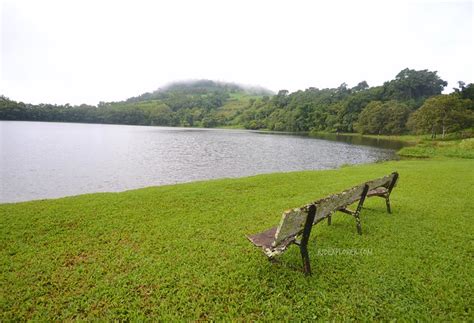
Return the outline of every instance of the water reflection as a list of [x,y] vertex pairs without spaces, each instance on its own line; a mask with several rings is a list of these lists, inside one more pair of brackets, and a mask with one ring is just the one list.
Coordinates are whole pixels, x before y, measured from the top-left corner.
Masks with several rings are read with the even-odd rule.
[[348,143],[348,144],[369,146],[374,147],[389,149],[398,150],[408,145],[406,142],[393,140],[389,140],[380,138],[368,137],[364,137],[360,135],[348,135],[332,133],[326,134],[312,134],[311,137],[320,139],[329,140]]

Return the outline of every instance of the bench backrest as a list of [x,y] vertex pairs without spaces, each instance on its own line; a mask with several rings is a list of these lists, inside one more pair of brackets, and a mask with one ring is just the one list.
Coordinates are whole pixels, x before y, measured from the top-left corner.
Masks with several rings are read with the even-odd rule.
[[376,179],[366,182],[367,185],[369,185],[369,190],[372,190],[380,187],[384,187],[390,190],[394,187],[398,178],[398,174],[399,173],[395,172],[391,174],[377,179]]
[[[316,207],[316,214],[313,224],[316,224],[336,211],[340,209],[344,208],[357,201],[361,198],[365,185],[369,185],[369,190],[375,189],[380,187],[384,187],[390,190],[392,189],[398,176],[397,172],[392,174],[376,179],[367,182],[353,187],[344,191],[313,202]],[[303,231],[306,220],[307,219],[310,205],[305,205],[305,206],[288,210],[283,213],[280,223],[276,231],[274,241],[272,245],[275,247],[279,245],[286,240],[291,239],[298,235]]]
[[328,216],[332,213],[338,210],[346,207],[352,204],[360,199],[362,195],[364,189],[365,183],[360,185],[356,186],[337,194],[332,195],[328,197],[315,201],[314,203],[316,206],[316,215],[313,224],[315,224],[319,222]]

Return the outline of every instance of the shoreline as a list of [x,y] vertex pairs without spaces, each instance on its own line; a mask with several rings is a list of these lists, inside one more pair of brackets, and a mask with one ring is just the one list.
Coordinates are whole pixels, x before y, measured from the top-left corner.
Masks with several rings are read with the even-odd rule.
[[111,194],[120,194],[149,189],[164,188],[170,188],[190,185],[212,183],[222,181],[234,181],[250,179],[260,177],[297,174],[304,173],[336,171],[349,168],[353,168],[390,163],[396,163],[402,161],[418,161],[429,160],[435,162],[441,160],[462,160],[467,158],[457,157],[447,157],[435,158],[428,156],[400,156],[397,151],[395,155],[402,158],[380,161],[357,164],[345,164],[335,168],[306,170],[299,170],[283,172],[279,172],[263,173],[239,177],[231,177],[215,178],[198,180],[167,184],[157,185],[153,185],[116,191],[103,191],[89,192],[63,196],[47,198],[42,198],[30,200],[6,202],[0,202],[0,207],[7,205],[15,205],[27,203],[45,202],[79,197],[92,195]]
[[[426,136],[366,136],[358,134],[349,134],[345,133],[339,134],[323,133],[306,134],[306,136],[312,138],[330,140],[327,136],[338,136],[335,141],[341,141],[340,137],[349,138],[369,138],[378,140],[401,142],[400,138],[409,143],[413,143],[417,139],[418,145],[403,145],[397,149],[394,147],[389,148],[395,152],[395,156],[406,158],[421,158],[438,157],[437,155],[444,157],[457,157],[470,159],[474,158],[474,139],[434,141],[430,140],[422,145],[420,145],[426,138]],[[224,179],[234,179],[250,177],[269,174],[288,173],[298,172],[302,170],[291,170],[293,171],[253,174],[236,177],[206,178],[189,181],[185,181],[178,183],[167,183],[156,185],[148,185],[120,190],[81,192],[71,195],[47,197],[41,197],[34,199],[0,202],[0,205],[9,204],[25,203],[37,201],[52,200],[90,194],[113,193],[118,193],[150,187],[155,187],[179,185],[197,182],[203,182]],[[267,132],[248,130],[236,130],[240,131],[275,134],[296,135],[305,135],[300,133]],[[351,164],[332,167],[328,169],[338,169],[342,167],[354,167],[362,164]],[[222,130],[218,128],[181,128],[178,129],[209,130]],[[364,144],[360,142],[350,142],[351,144],[360,145]],[[362,165],[367,164],[380,163],[377,161],[373,162],[363,163]],[[303,171],[318,171],[317,169]],[[393,158],[394,162],[400,158]],[[173,128],[171,127],[159,127],[162,128]]]

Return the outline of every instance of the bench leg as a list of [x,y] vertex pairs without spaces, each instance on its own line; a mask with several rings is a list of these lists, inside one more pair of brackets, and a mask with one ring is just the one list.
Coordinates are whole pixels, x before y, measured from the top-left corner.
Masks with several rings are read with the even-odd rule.
[[360,235],[362,234],[360,218],[360,212],[365,200],[369,187],[368,185],[365,185],[360,199],[356,210],[354,214],[355,220],[356,218],[356,223],[358,234]]
[[306,275],[311,275],[310,261],[307,246],[309,239],[314,220],[316,212],[316,208],[314,204],[309,206],[308,215],[306,219],[305,224],[305,225],[300,245],[300,249],[303,262],[303,270]]
[[386,196],[385,198],[387,210],[387,212],[391,214],[392,212],[391,213],[390,201],[389,196]]
[[360,217],[358,213],[357,212],[354,216],[356,220],[356,225],[358,234],[361,235],[362,233],[361,226]]
[[301,254],[303,261],[303,270],[306,275],[311,275],[311,269],[309,256],[306,245],[301,245],[300,248]]
[[329,215],[327,219],[328,226],[329,225],[331,225],[331,215]]
[[387,212],[391,214],[390,200],[389,199],[391,192],[395,186],[396,183],[398,179],[399,175],[397,172],[394,172],[393,175],[394,175],[389,187],[388,188],[388,192],[385,197],[386,200]]

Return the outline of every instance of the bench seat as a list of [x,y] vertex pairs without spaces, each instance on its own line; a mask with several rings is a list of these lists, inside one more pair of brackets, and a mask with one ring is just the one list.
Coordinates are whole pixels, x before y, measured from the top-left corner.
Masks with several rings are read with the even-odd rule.
[[274,227],[267,230],[257,234],[248,236],[247,237],[255,246],[260,247],[267,257],[272,258],[276,255],[281,253],[291,244],[295,242],[296,236],[287,239],[281,243],[276,247],[273,246],[275,239],[275,237],[278,227]]
[[274,240],[277,228],[276,226],[260,233],[254,235],[248,236],[247,235],[248,238],[255,246],[265,248],[271,248],[272,244]]
[[379,187],[368,191],[367,196],[367,197],[378,196],[382,196],[382,197],[388,194],[388,189],[384,187]]

